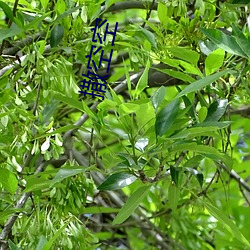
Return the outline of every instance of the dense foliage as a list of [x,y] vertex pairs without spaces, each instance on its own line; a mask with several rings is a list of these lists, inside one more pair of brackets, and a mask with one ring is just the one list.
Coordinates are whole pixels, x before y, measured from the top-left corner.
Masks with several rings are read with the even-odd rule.
[[[0,249],[35,249],[39,250],[58,249],[152,249],[250,249],[250,209],[250,176],[249,162],[250,132],[250,98],[249,69],[250,46],[248,1],[184,0],[155,1],[77,0],[40,1],[30,0],[0,1],[0,105],[1,110],[0,119]],[[107,56],[114,49],[107,88],[104,100],[78,93],[83,76],[87,71],[88,55],[92,45],[92,30],[98,18],[109,21],[111,31],[118,21],[118,29],[113,47],[111,36],[101,45]],[[108,64],[104,63],[97,73],[102,75]]]

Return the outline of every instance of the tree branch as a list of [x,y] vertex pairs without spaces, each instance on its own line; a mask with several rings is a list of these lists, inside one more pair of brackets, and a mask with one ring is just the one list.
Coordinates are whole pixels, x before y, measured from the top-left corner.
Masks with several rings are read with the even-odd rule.
[[[9,217],[9,218],[5,224],[0,235],[0,243],[8,236],[11,231],[12,228],[18,216],[17,214],[13,214],[13,215]],[[23,207],[31,194],[31,192],[27,192],[26,194],[25,192],[17,202],[14,208],[15,209],[19,209]],[[37,174],[44,171],[44,170],[48,164],[48,162],[43,162],[36,170],[34,174]]]
[[240,186],[242,186],[246,191],[250,192],[250,187],[237,173],[233,170],[230,171],[226,166],[224,163],[220,163],[222,164],[219,164],[220,168],[221,168],[227,172],[230,176],[230,177],[238,182]]

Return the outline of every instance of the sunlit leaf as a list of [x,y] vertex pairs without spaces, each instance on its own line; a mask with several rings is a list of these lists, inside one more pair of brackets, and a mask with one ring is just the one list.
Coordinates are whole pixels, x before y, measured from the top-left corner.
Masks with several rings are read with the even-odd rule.
[[167,49],[171,52],[172,52],[175,57],[179,58],[191,63],[192,65],[196,66],[198,62],[200,55],[195,51],[189,49],[178,47],[172,47]]
[[220,49],[218,49],[209,54],[205,61],[205,69],[206,75],[210,75],[220,69],[223,64],[224,60],[225,53],[224,50]]
[[0,182],[5,189],[12,194],[14,194],[16,191],[18,187],[18,181],[16,177],[12,172],[7,169],[3,168],[0,168]]
[[100,190],[115,190],[120,189],[131,184],[132,183],[137,179],[134,175],[122,172],[117,173],[113,174],[106,179],[98,188]]

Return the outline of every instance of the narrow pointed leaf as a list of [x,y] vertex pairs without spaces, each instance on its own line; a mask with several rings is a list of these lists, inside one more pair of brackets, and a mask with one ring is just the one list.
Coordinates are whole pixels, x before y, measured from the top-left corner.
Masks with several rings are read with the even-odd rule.
[[113,224],[120,224],[123,222],[131,215],[141,202],[148,192],[151,186],[144,185],[136,190],[128,199],[124,206],[121,209],[117,215],[112,223]]
[[189,85],[177,95],[177,98],[190,93],[193,92],[200,90],[210,84],[217,80],[224,75],[230,72],[230,70],[224,70],[220,72],[219,72],[201,79],[194,82]]
[[170,185],[168,191],[168,202],[170,207],[173,211],[177,209],[178,202],[180,197],[180,190],[174,183],[170,183]]
[[230,232],[247,247],[250,248],[250,243],[240,231],[233,221],[226,216],[223,212],[211,204],[203,201],[204,204],[209,213],[225,226],[226,229]]

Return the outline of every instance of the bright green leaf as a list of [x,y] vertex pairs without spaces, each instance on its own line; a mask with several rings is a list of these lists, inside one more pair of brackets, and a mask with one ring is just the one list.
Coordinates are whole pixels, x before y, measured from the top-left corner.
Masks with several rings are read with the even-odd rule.
[[205,119],[207,115],[208,110],[207,109],[207,108],[203,106],[203,108],[202,106],[198,112],[198,114],[199,122],[203,122]]
[[12,172],[7,169],[3,168],[0,168],[0,182],[5,189],[12,194],[14,194],[16,191],[18,187],[18,181],[16,177]]
[[163,24],[167,24],[168,16],[166,15],[167,11],[167,7],[165,3],[161,2],[159,2],[158,5],[157,9],[158,17],[161,23]]
[[192,65],[196,66],[198,62],[200,55],[198,52],[188,49],[179,47],[171,47],[173,48],[168,48],[169,51],[172,52],[175,57],[179,58],[191,63]]
[[207,76],[212,74],[218,70],[220,69],[223,64],[224,61],[225,51],[221,49],[218,49],[209,54],[205,61],[205,72]]
[[140,105],[132,103],[124,103],[119,106],[119,107],[121,114],[130,114],[136,112],[139,108],[140,110]]

